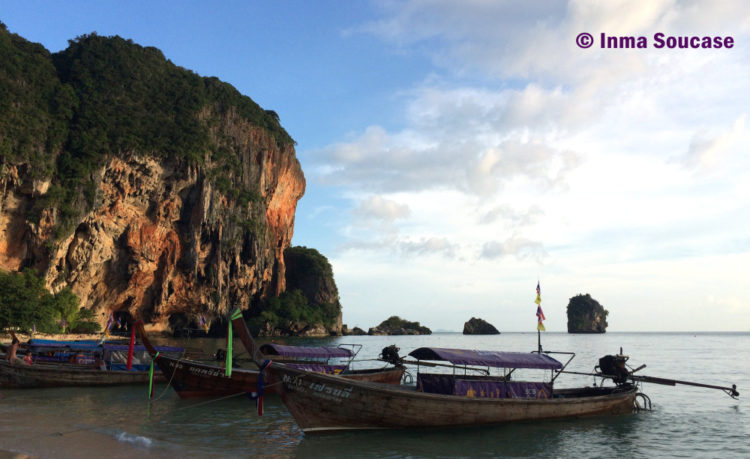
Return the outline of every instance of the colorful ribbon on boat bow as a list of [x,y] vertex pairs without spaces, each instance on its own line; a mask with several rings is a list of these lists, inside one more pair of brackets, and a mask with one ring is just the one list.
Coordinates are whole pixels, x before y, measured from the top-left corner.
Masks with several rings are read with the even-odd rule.
[[232,348],[233,338],[233,326],[232,321],[241,317],[242,315],[241,311],[238,309],[233,312],[231,316],[228,324],[227,339],[227,344],[225,366],[225,376],[231,377],[232,369],[232,356],[233,352]]
[[157,358],[158,358],[160,353],[159,354],[158,350],[156,354],[151,361],[149,372],[149,390],[148,395],[150,401],[153,397],[153,385],[154,363]]
[[257,393],[247,393],[248,397],[256,400],[256,403],[258,412],[258,416],[263,416],[263,392],[265,383],[264,382],[263,371],[267,368],[272,364],[272,360],[265,360],[261,366],[259,372],[257,384]]

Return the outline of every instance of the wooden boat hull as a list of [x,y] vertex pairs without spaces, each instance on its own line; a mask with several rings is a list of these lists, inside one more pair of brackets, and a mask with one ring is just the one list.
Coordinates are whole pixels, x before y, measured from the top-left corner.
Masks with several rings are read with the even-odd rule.
[[[259,370],[233,368],[230,377],[225,376],[225,368],[214,364],[184,359],[177,359],[162,355],[156,357],[156,363],[166,379],[176,391],[181,398],[212,397],[238,395],[242,393],[250,393],[257,392]],[[382,369],[350,371],[334,377],[390,384],[394,385],[399,384],[406,369],[400,366]],[[263,357],[257,353],[257,348],[241,316],[233,321],[239,337],[250,355],[254,356],[256,364],[260,365]],[[134,325],[141,336],[143,344],[152,356],[156,355],[156,350],[149,339],[141,322]],[[273,378],[273,373],[265,372],[264,393],[278,393],[279,385]]]
[[[64,364],[43,364],[23,365],[19,363],[12,365],[3,359],[0,363],[0,388],[32,388],[78,386],[107,386],[137,384],[147,384],[149,379],[149,373],[144,371],[104,371],[89,367]],[[155,381],[164,381],[163,375],[154,374]]]
[[[212,397],[227,396],[245,393],[257,392],[259,370],[233,368],[230,377],[225,376],[225,369],[219,366],[195,361],[158,356],[157,363],[164,376],[181,398]],[[363,370],[334,377],[393,384],[399,384],[404,372],[404,368],[389,368],[381,370]],[[279,385],[266,371],[264,393],[279,393]]]
[[[424,393],[402,386],[394,386],[347,380],[278,365],[269,369],[281,383],[283,401],[301,429],[306,433],[322,431],[368,429],[471,426],[497,424],[509,422],[628,413],[632,412],[636,391],[635,387],[619,390],[615,388],[592,388],[555,391],[556,397],[548,399],[494,399]],[[588,395],[582,396],[581,391],[587,391]]]

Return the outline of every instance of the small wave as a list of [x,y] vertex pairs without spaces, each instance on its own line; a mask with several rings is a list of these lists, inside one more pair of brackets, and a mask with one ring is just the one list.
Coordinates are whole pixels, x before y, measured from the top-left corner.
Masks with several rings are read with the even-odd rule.
[[153,442],[150,438],[142,436],[126,433],[128,432],[121,432],[115,436],[118,441],[148,448],[151,447]]

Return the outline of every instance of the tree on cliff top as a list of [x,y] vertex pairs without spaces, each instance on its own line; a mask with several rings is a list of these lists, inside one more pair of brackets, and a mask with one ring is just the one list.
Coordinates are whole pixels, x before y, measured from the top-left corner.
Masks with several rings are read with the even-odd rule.
[[568,328],[568,333],[585,332],[596,332],[601,333],[605,332],[608,325],[606,319],[609,313],[598,301],[594,299],[588,294],[584,295],[580,294],[570,298],[567,308]]

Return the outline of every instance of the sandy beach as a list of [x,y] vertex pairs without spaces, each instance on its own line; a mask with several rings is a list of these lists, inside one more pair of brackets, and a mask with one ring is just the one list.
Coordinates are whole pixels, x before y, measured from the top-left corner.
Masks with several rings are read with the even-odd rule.
[[[36,333],[31,334],[17,333],[15,334],[21,342],[25,342],[31,339],[41,339],[66,340],[97,340],[103,337],[103,333],[91,334],[58,334]],[[11,341],[10,333],[4,332],[0,334],[0,341],[4,342],[7,341]],[[111,338],[123,338],[124,336],[116,336],[110,335]]]

